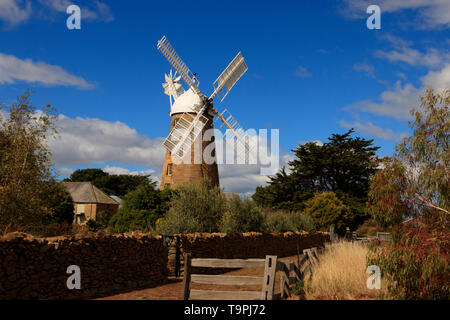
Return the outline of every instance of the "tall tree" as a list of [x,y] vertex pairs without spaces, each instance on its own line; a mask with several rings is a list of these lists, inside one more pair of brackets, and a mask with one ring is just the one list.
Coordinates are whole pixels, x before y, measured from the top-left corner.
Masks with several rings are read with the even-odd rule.
[[[410,112],[414,117],[409,126],[414,130],[413,134],[397,145],[395,154],[374,177],[370,188],[368,205],[371,213],[380,226],[392,226],[392,241],[385,247],[379,248],[375,246],[372,250],[368,263],[380,266],[387,281],[387,288],[392,298],[407,299],[448,299],[450,295],[450,270],[448,261],[450,244],[450,198],[449,194],[450,176],[450,155],[449,148],[450,126],[450,88],[438,93],[430,87],[420,99],[420,108],[415,108]],[[414,219],[399,223],[410,216]]]
[[385,168],[381,170],[374,176],[369,195],[369,210],[379,224],[384,227],[395,225],[405,218],[425,213],[431,210],[449,214],[450,198],[450,155],[449,148],[450,126],[450,90],[448,89],[440,93],[429,88],[420,99],[422,107],[410,110],[415,119],[410,122],[410,127],[414,129],[413,135],[405,139],[395,147],[396,151],[393,157],[385,163]]
[[373,140],[368,140],[358,137],[352,139],[351,134],[355,131],[351,129],[346,134],[334,134],[329,138],[329,142],[320,146],[314,143],[308,143],[297,147],[294,151],[297,159],[295,159],[289,163],[292,169],[292,174],[296,180],[307,190],[313,192],[333,192],[340,191],[352,197],[366,197],[369,186],[369,178],[375,173],[377,165],[375,153],[380,147],[372,147]]
[[300,145],[293,151],[296,158],[289,163],[291,173],[287,174],[284,168],[270,179],[269,185],[265,187],[258,187],[252,198],[260,205],[277,209],[300,210],[305,209],[305,201],[313,197],[315,193],[334,192],[340,200],[352,210],[354,219],[350,226],[354,227],[368,217],[365,206],[371,176],[376,172],[379,161],[376,155],[377,147],[373,146],[373,140],[368,140],[358,137],[354,138],[350,135],[355,131],[352,129],[343,134],[334,134],[328,139],[329,141],[321,145],[312,142]]
[[55,122],[56,118],[55,111],[50,105],[38,109],[31,105],[30,93],[28,90],[24,95],[18,98],[16,102],[8,106],[2,105],[1,108],[6,111],[6,118],[0,113],[0,224],[2,231],[20,230],[33,232],[42,227],[46,216],[53,214],[52,201],[48,202],[48,194],[55,191],[51,169],[51,154],[47,145],[47,137],[56,135]]

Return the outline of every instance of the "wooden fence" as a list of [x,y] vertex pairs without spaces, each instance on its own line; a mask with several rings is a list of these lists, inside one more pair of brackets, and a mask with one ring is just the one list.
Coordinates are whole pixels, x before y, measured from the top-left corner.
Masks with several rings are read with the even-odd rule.
[[298,282],[312,279],[312,268],[313,264],[317,262],[319,258],[319,255],[323,253],[324,248],[317,248],[315,247],[313,248],[303,250],[303,256],[296,261],[287,263],[280,261],[277,262],[277,271],[281,271],[280,284],[280,293],[275,296],[275,299],[282,299],[286,298],[290,296],[290,286]]
[[[296,261],[287,263],[279,260],[277,256],[268,256],[264,259],[217,259],[199,258],[193,259],[190,253],[185,254],[185,265],[183,285],[183,299],[206,300],[264,300],[283,299],[290,296],[290,286],[297,282],[311,279],[312,275],[312,266],[318,259],[324,248],[317,248],[313,248],[303,250],[303,256]],[[264,267],[264,275],[261,277],[239,276],[195,274],[191,274],[191,267],[226,268],[239,268]],[[190,283],[210,284],[215,285],[262,285],[262,291],[224,291],[198,290],[190,289]],[[280,293],[274,295],[274,290],[276,274],[280,270]]]
[[[264,259],[238,259],[192,258],[190,253],[185,254],[185,265],[183,285],[183,296],[184,300],[192,299],[195,300],[273,300],[275,278],[277,263],[277,256],[268,256]],[[265,266],[264,277],[236,276],[212,275],[191,274],[191,267],[226,268],[240,268],[261,267]],[[190,283],[194,283],[220,285],[258,285],[262,284],[262,291],[224,291],[198,290],[190,289]]]

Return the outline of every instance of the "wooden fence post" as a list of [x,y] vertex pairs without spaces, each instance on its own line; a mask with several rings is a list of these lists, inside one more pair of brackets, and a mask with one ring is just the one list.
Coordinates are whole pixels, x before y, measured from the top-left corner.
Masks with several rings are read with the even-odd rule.
[[189,283],[190,285],[191,267],[191,263],[192,257],[190,253],[186,253],[185,255],[184,262],[184,269],[183,288],[183,298],[184,300],[188,300],[190,292],[190,288]]
[[264,300],[271,300],[273,299],[274,289],[275,278],[277,266],[277,256],[266,256],[266,258],[263,284],[262,291],[262,295],[261,299]]

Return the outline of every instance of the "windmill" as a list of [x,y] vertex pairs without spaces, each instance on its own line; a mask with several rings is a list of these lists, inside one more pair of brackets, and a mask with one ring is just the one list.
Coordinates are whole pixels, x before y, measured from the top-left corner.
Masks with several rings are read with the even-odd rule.
[[[237,55],[213,83],[214,90],[208,98],[198,89],[199,81],[177,54],[165,36],[158,42],[157,47],[175,70],[175,74],[170,73],[165,75],[165,83],[163,83],[164,93],[169,95],[171,110],[170,115],[172,119],[170,133],[163,143],[167,150],[164,162],[161,183],[161,189],[168,187],[174,187],[189,181],[207,178],[215,185],[219,185],[217,162],[211,163],[205,163],[202,159],[201,163],[192,163],[192,157],[195,156],[194,151],[202,153],[209,143],[197,138],[208,129],[213,128],[214,116],[221,120],[222,124],[219,129],[224,125],[228,128],[225,137],[238,140],[244,146],[247,151],[251,151],[245,131],[229,112],[226,108],[220,113],[213,107],[212,100],[217,97],[222,102],[236,83],[248,69],[240,51]],[[180,82],[182,78],[189,88],[185,91]],[[210,138],[213,144],[214,138]],[[200,150],[194,148],[200,146]]]

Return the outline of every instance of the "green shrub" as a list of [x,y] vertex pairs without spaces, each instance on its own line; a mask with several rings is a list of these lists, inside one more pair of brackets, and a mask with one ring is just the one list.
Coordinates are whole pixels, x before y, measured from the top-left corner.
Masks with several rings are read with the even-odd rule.
[[450,253],[450,239],[449,220],[448,216],[440,216],[435,213],[426,215],[394,228],[392,234],[392,241],[386,246],[373,246],[368,257],[368,265],[378,265],[387,281],[387,288],[392,298],[397,299],[450,299],[450,271],[448,258]]
[[303,212],[293,212],[288,214],[293,230],[291,231],[295,231],[299,232],[300,231],[313,232],[316,230],[315,225],[313,218],[309,215]]
[[226,233],[233,232],[264,232],[264,215],[262,209],[251,199],[241,199],[238,195],[234,195],[226,201],[227,203],[226,211],[222,219],[220,225],[220,232]]
[[161,190],[155,189],[153,185],[142,185],[135,190],[127,194],[123,199],[123,205],[119,210],[109,221],[110,231],[114,233],[121,233],[133,231],[151,232],[155,230],[155,224],[158,218],[162,218],[168,209],[170,201],[175,191],[169,189]]
[[170,203],[170,208],[157,231],[162,234],[190,233],[199,232],[217,232],[219,227],[220,222],[226,210],[226,201],[219,187],[213,186],[209,180],[205,179],[200,181],[185,184],[179,187],[176,194]]
[[334,192],[329,192],[325,193],[318,193],[311,199],[305,202],[305,208],[304,212],[313,218],[316,226],[319,230],[328,231],[331,225],[335,225],[335,230],[339,233],[343,233],[349,222],[353,220],[353,214],[350,208],[343,203],[336,195]]
[[152,210],[126,209],[121,208],[118,213],[113,216],[109,222],[110,232],[115,233],[122,233],[134,231],[150,232],[154,232],[154,228],[156,220],[158,219],[159,215]]
[[297,232],[303,231],[310,232],[315,231],[315,227],[313,219],[308,215],[304,213],[300,212],[293,212],[273,211],[267,210],[265,217],[265,232],[270,233]]
[[102,225],[98,222],[92,219],[89,219],[86,224],[89,230],[95,232],[101,229],[102,229]]
[[268,233],[282,233],[290,231],[294,231],[294,227],[291,222],[287,213],[282,212],[278,211],[279,212],[273,212],[265,215],[265,231]]

